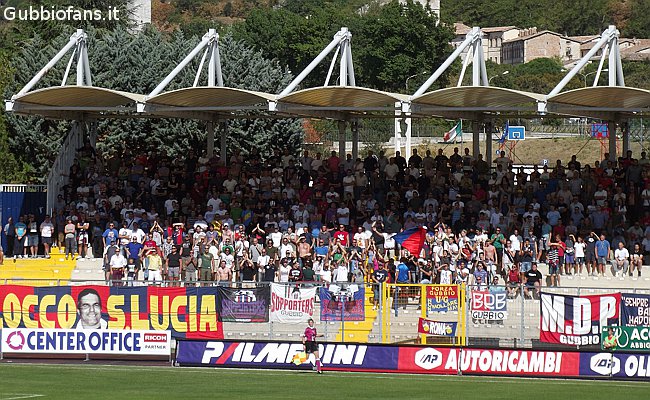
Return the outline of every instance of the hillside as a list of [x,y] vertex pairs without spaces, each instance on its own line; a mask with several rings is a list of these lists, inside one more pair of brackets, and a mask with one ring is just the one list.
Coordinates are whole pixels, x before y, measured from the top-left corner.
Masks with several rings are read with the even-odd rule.
[[[489,2],[482,0],[441,0],[441,18],[444,22],[451,23],[461,21],[468,25],[485,26],[495,26],[514,25],[520,27],[536,27],[573,35],[598,34],[609,24],[617,25],[625,37],[650,38],[650,25],[647,21],[647,17],[650,13],[650,2],[646,0],[493,0]],[[181,27],[185,31],[201,31],[214,26],[228,26],[247,17],[252,10],[260,8],[282,8],[306,17],[315,11],[332,5],[344,12],[354,13],[367,3],[373,3],[373,0],[187,0],[152,0],[152,16],[154,24],[161,30],[170,31]]]

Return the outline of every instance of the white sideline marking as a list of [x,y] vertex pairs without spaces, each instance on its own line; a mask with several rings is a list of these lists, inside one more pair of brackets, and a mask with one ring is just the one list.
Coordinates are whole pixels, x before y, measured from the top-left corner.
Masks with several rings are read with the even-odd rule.
[[[456,382],[461,379],[466,379],[484,381],[491,381],[495,379],[520,383],[527,380],[551,381],[555,384],[564,385],[586,385],[601,384],[613,387],[636,387],[650,385],[650,382],[642,381],[633,381],[626,383],[614,380],[588,379],[551,378],[541,377],[523,377],[481,376],[464,375],[460,376],[442,376],[438,375],[401,373],[397,375],[389,373],[374,373],[347,371],[327,371],[327,365],[324,365],[324,372],[328,375],[346,375],[371,379],[412,380],[430,379],[433,381]],[[207,374],[225,374],[242,375],[259,374],[283,376],[295,376],[302,373],[310,373],[306,370],[284,371],[273,369],[222,368],[198,367],[174,367],[174,371],[185,370]],[[94,367],[68,364],[46,364],[31,363],[27,364],[12,364],[12,367],[27,366],[36,366],[48,368],[65,368],[79,370],[113,371],[126,368],[131,370],[152,372],[152,368],[173,369],[168,366],[154,366],[148,367],[105,364],[98,364]],[[6,400],[0,396],[0,400]]]
[[[44,397],[44,395],[40,394],[26,394],[12,393],[8,393],[6,394],[0,394],[0,400],[11,400],[28,399],[40,397]],[[5,396],[13,396],[11,397],[3,397]]]

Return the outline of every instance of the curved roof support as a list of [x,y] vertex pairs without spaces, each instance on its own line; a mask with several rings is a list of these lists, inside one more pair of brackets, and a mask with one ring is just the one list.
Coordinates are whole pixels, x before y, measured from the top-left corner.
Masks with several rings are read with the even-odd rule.
[[162,92],[167,86],[178,74],[182,69],[186,66],[205,48],[205,51],[197,72],[197,77],[194,82],[195,88],[198,83],[198,78],[201,73],[205,59],[208,58],[208,86],[214,87],[216,79],[216,85],[221,87],[224,85],[222,76],[219,50],[218,46],[219,36],[215,29],[210,29],[203,37],[201,41],[158,85],[146,98],[150,98]]
[[7,100],[5,103],[7,111],[12,111],[14,107],[14,100],[19,97],[29,92],[53,66],[57,64],[70,50],[74,48],[63,77],[61,86],[65,86],[69,73],[72,62],[76,56],[77,63],[76,86],[92,86],[92,78],[88,59],[87,46],[87,36],[83,29],[78,29],[70,38],[68,43],[22,88],[18,93],[12,96],[11,100]]
[[[470,45],[474,55],[473,66],[473,86],[488,86],[486,69],[483,54],[482,39],[483,33],[479,27],[474,27],[466,36],[465,40],[456,49],[430,77],[410,98],[414,98],[424,94],[430,87],[447,69]],[[465,67],[459,81],[462,82]],[[471,56],[468,50],[467,57]]]
[[560,93],[572,78],[596,55],[598,51],[602,49],[602,57],[595,78],[593,86],[597,86],[598,80],[602,71],[603,62],[605,53],[609,50],[609,57],[608,61],[609,67],[609,86],[625,86],[622,68],[621,58],[619,49],[618,40],[620,34],[615,25],[610,25],[601,35],[600,39],[592,48],[567,74],[547,96],[550,97]]
[[328,85],[335,63],[336,58],[340,53],[340,86],[355,86],[354,68],[352,63],[351,42],[352,35],[347,27],[343,27],[334,35],[333,39],[319,54],[278,96],[283,96],[289,94],[303,81],[324,58],[336,48],[337,49],[332,62],[324,86]]

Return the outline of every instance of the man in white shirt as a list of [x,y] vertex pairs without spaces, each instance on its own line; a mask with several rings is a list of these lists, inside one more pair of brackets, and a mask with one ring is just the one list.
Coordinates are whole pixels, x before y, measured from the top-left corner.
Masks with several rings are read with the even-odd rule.
[[349,225],[349,221],[350,211],[348,207],[342,204],[337,210],[337,216],[339,224],[347,226]]
[[514,230],[513,234],[508,238],[511,242],[511,250],[516,252],[521,251],[521,243],[522,239],[520,235],[519,234],[518,229],[514,229]]
[[46,215],[44,222],[41,223],[40,228],[41,240],[43,244],[44,248],[44,254],[46,258],[50,258],[50,247],[52,243],[52,236],[54,232],[54,225],[52,224],[50,216]]
[[388,181],[396,181],[396,178],[399,172],[399,168],[397,164],[395,164],[394,160],[395,159],[391,157],[388,164],[384,167],[384,171],[385,179]]
[[212,206],[212,210],[217,210],[219,209],[219,205],[223,202],[219,198],[216,193],[213,192],[213,193],[207,203],[207,207]]
[[109,262],[110,267],[112,274],[112,280],[121,280],[122,278],[124,269],[127,265],[127,261],[125,257],[121,252],[116,252],[111,258]]
[[234,190],[237,184],[237,179],[236,181],[233,177],[229,177],[229,179],[228,179],[223,182],[223,186],[226,191],[230,193],[234,192]]
[[355,177],[351,169],[347,169],[347,174],[343,179],[344,196],[346,193],[352,194],[354,193]]
[[629,258],[630,256],[628,250],[624,246],[624,242],[619,242],[618,248],[614,251],[615,265],[616,270],[615,275],[618,276],[624,276],[627,274],[629,265]]

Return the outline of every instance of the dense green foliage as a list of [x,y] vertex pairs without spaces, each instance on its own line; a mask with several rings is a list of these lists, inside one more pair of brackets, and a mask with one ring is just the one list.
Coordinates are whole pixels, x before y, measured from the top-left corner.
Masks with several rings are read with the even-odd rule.
[[[402,5],[395,0],[381,7],[373,5],[362,13],[352,12],[333,1],[325,2],[320,8],[312,7],[313,3],[297,4],[278,9],[257,9],[252,11],[244,23],[234,26],[235,36],[240,38],[260,49],[267,55],[286,63],[293,72],[297,73],[305,68],[311,61],[331,40],[334,34],[344,25],[353,33],[352,46],[357,84],[368,87],[397,92],[406,92],[405,82],[410,76],[433,71],[435,65],[439,65],[451,51],[448,45],[453,36],[449,28],[437,25],[437,18],[421,6],[410,1]],[[330,63],[323,62],[304,82],[304,86],[322,86]],[[332,80],[338,78],[336,69]],[[440,83],[444,85],[444,77]]]

